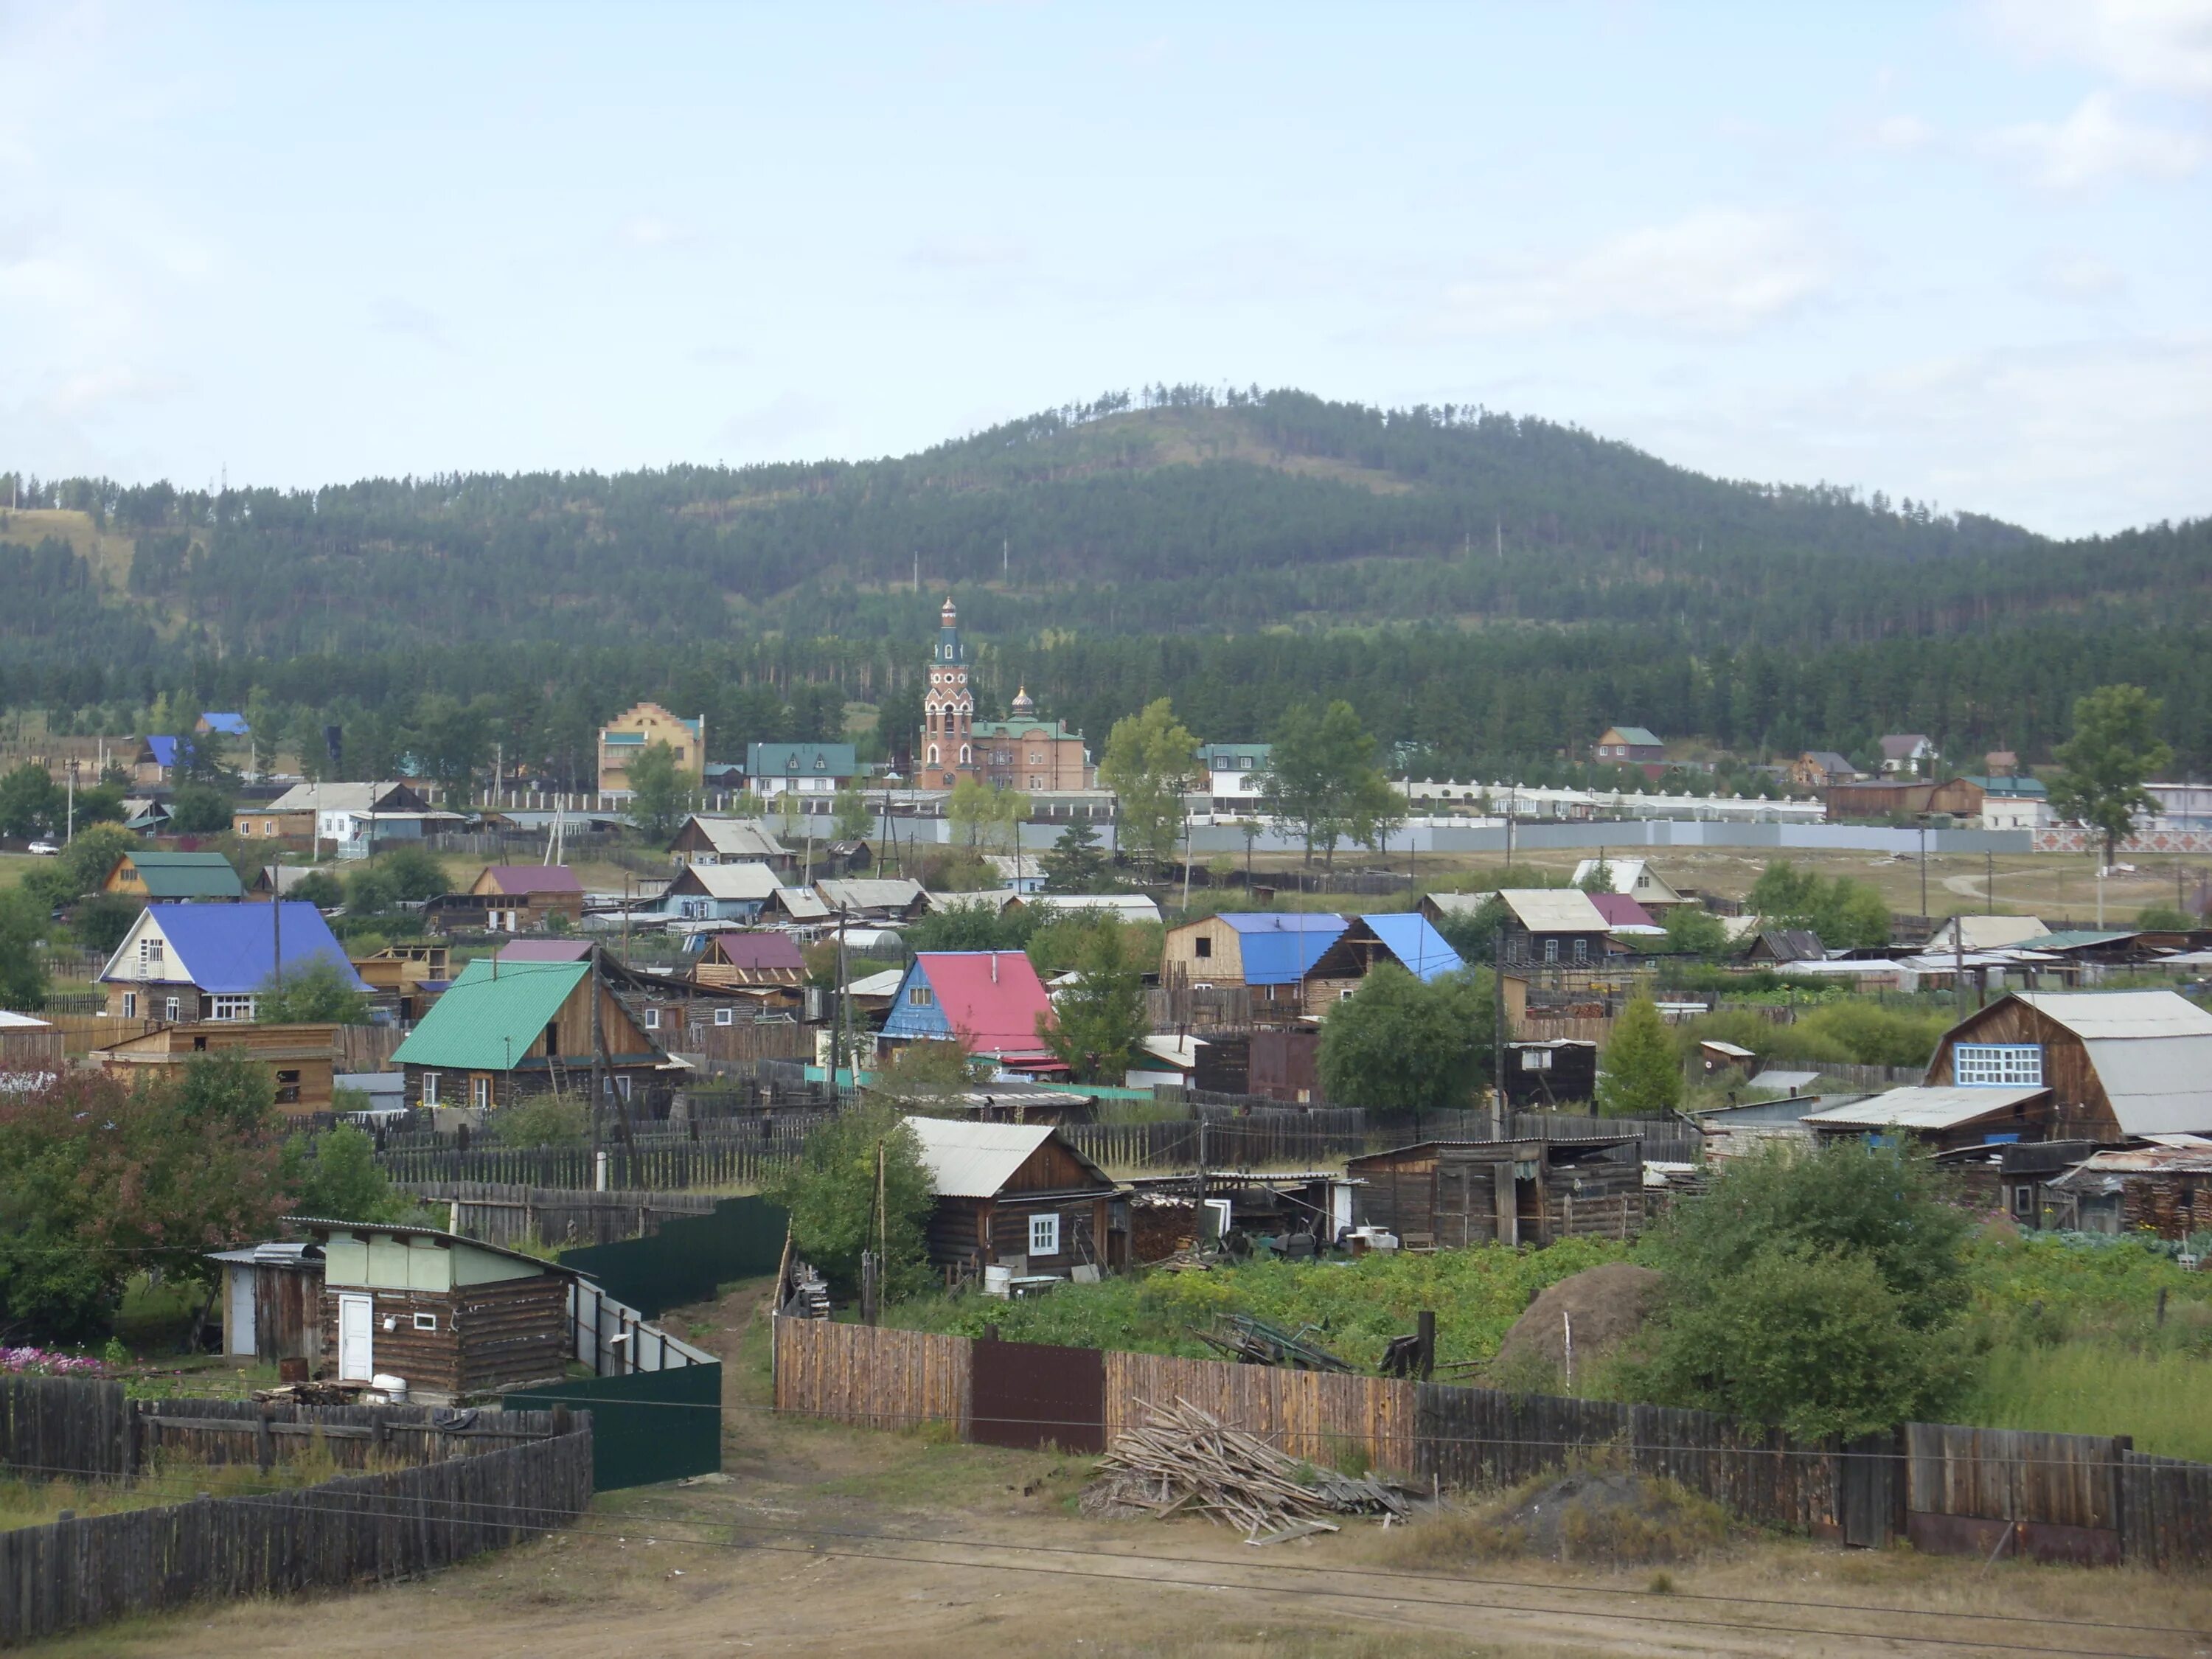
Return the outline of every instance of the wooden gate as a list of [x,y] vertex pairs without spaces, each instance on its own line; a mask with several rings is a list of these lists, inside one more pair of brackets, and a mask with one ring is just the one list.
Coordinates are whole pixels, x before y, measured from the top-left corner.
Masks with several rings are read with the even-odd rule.
[[1105,1355],[1099,1350],[988,1340],[977,1341],[972,1349],[971,1437],[976,1443],[1025,1449],[1052,1444],[1066,1450],[1097,1453],[1104,1450]]
[[1844,1443],[1836,1462],[1836,1516],[1844,1544],[1850,1547],[1884,1548],[1900,1528],[1899,1494],[1903,1482],[1904,1451],[1895,1433],[1878,1433]]
[[1914,1424],[1906,1425],[1908,1534],[1916,1547],[1929,1553],[2003,1554],[2084,1565],[2118,1565],[2122,1556],[2120,1462],[2130,1445],[2127,1438]]

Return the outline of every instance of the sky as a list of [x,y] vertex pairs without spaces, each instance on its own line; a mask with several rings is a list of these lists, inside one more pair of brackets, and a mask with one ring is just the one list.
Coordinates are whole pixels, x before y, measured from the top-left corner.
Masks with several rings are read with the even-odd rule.
[[2212,510],[2212,0],[1962,0],[1956,3],[1236,4],[408,5],[0,3],[0,471],[306,487],[371,476],[745,462],[903,453],[1030,411],[1158,381],[1292,387],[1370,404],[1468,404],[1570,422],[1723,477],[1845,484],[2080,535]]

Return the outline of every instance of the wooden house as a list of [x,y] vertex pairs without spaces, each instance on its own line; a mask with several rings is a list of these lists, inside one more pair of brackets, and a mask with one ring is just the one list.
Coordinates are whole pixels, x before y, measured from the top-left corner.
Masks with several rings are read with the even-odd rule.
[[2212,1134],[2212,1014],[2171,990],[2100,992],[2021,992],[2009,994],[1969,1015],[1943,1036],[1929,1064],[1925,1083],[1963,1089],[2046,1090],[2051,1098],[2037,1135],[2022,1129],[2021,1139],[2087,1139],[2109,1146],[2153,1134]]
[[259,992],[276,977],[279,948],[283,972],[288,976],[322,963],[335,969],[351,989],[367,991],[317,907],[295,900],[262,905],[155,903],[142,912],[100,973],[111,1016],[179,1023],[252,1021]]
[[1863,776],[1847,757],[1835,751],[1811,750],[1802,753],[1796,759],[1789,763],[1787,769],[1791,781],[1802,789],[1820,790],[1855,783]]
[[316,1322],[321,1371],[339,1382],[368,1382],[379,1376],[395,1376],[406,1382],[410,1401],[436,1404],[563,1378],[568,1349],[568,1304],[574,1271],[535,1257],[431,1228],[287,1217],[285,1226],[319,1245],[323,1259]]
[[1827,950],[1817,933],[1809,929],[1794,928],[1765,928],[1750,935],[1743,953],[1745,961],[1754,964],[1767,965],[1826,960]]
[[777,1006],[802,1001],[809,972],[800,946],[787,933],[723,931],[708,933],[690,976],[702,986],[773,994]]
[[1589,891],[1601,869],[1609,878],[1609,891],[1632,898],[1648,912],[1690,902],[1691,899],[1662,876],[1647,858],[1606,858],[1579,860],[1571,878],[1572,885]]
[[848,926],[868,924],[896,924],[915,921],[929,910],[928,895],[920,882],[906,878],[841,878],[817,881],[813,886],[833,921],[841,919]]
[[580,878],[566,866],[508,865],[487,866],[467,890],[471,897],[507,902],[487,907],[495,919],[489,923],[489,931],[522,932],[541,929],[556,915],[573,926],[581,922],[583,894]]
[[1128,1263],[1127,1234],[1111,1224],[1117,1183],[1048,1124],[970,1121],[909,1116],[937,1200],[927,1226],[929,1261],[954,1278],[980,1278],[986,1266],[1008,1267],[1018,1276],[1068,1273],[1078,1266],[1114,1268]]
[[1820,790],[1832,822],[1854,817],[1942,816],[1978,819],[1983,811],[1987,791],[1970,779],[1956,778],[1943,781],[1895,780],[1879,781],[1856,781],[1840,779],[1825,787],[1815,782],[1808,786]]
[[1353,1205],[1357,1224],[1388,1229],[1410,1247],[1458,1248],[1482,1243],[1547,1245],[1561,1238],[1584,1234],[1626,1239],[1640,1233],[1644,1218],[1641,1139],[1632,1135],[1566,1140],[1428,1141],[1347,1160],[1346,1176],[1355,1182]]
[[1041,1033],[1054,1019],[1052,1001],[1025,951],[920,951],[907,969],[878,1037],[880,1046],[895,1047],[915,1041],[954,1042],[971,1056],[990,1060],[1002,1068],[1032,1075],[1064,1074],[1067,1066],[1049,1051]]
[[798,870],[798,858],[757,820],[744,817],[692,815],[681,825],[668,850],[678,862],[690,866],[713,866],[738,863],[763,863],[786,878]]
[[1601,763],[1621,764],[1657,764],[1665,762],[1663,742],[1649,729],[1636,726],[1609,726],[1594,746],[1593,759]]
[[167,1024],[95,1050],[94,1061],[127,1081],[179,1077],[194,1057],[213,1053],[242,1054],[271,1070],[276,1109],[286,1116],[307,1116],[332,1110],[337,1026],[329,1023],[265,1024],[230,1021]]
[[1759,1060],[1755,1050],[1718,1039],[1706,1039],[1699,1042],[1698,1056],[1703,1075],[1709,1080],[1733,1081],[1749,1079],[1759,1068]]
[[402,781],[301,783],[266,803],[239,805],[234,811],[233,832],[243,840],[276,840],[306,848],[322,841],[344,844],[361,841],[366,832],[356,819],[367,821],[376,839],[418,839],[434,825],[466,822],[462,814],[437,811],[412,785]]
[[245,888],[234,867],[221,853],[166,852],[148,849],[123,854],[100,883],[100,891],[160,902],[237,902],[243,898]]
[[1560,889],[1504,890],[1498,896],[1504,905],[1504,957],[1508,964],[1559,967],[1595,965],[1605,960],[1611,925],[1587,894],[1576,888]]
[[388,946],[353,963],[356,972],[380,1001],[390,1004],[402,1024],[412,1024],[424,1014],[451,977],[450,947],[441,943],[404,943]]
[[[2083,1148],[2082,1159],[2043,1181],[2027,1203],[2015,1203],[2015,1214],[2025,1223],[2032,1203],[2042,1224],[2117,1236],[2148,1232],[2179,1243],[2212,1230],[2212,1143],[2189,1137],[2172,1137],[2169,1143],[2120,1149]],[[2027,1185],[2019,1174],[2008,1170],[2016,1193]]]
[[[456,1108],[489,1112],[533,1093],[571,1092],[588,1103],[594,1054],[592,964],[587,961],[507,963],[495,956],[471,962],[394,1052],[392,1061],[405,1073],[407,1101],[422,1109]],[[604,981],[598,986],[598,1047],[610,1107],[643,1104],[649,1092],[684,1072]]]
[[1595,1097],[1599,1047],[1595,1042],[1583,1039],[1561,1038],[1537,1041],[1511,1042],[1507,1044],[1503,1077],[1507,1102],[1516,1109],[1537,1109],[1590,1101]]
[[1925,734],[1902,733],[1884,735],[1877,740],[1881,757],[1881,770],[1885,775],[1919,776],[1934,769],[1937,753],[1932,739]]
[[1224,913],[1170,928],[1164,938],[1161,973],[1163,985],[1173,990],[1243,987],[1249,990],[1253,1018],[1261,1024],[1279,1024],[1306,1017],[1306,976],[1350,925],[1342,916],[1319,913]]
[[1413,911],[1355,916],[1320,955],[1304,978],[1304,1012],[1308,1018],[1321,1019],[1340,1002],[1350,999],[1377,963],[1393,963],[1425,984],[1466,967],[1457,952],[1425,917]]
[[1800,1119],[1804,1127],[1823,1139],[1846,1137],[1905,1137],[1937,1152],[2048,1139],[2057,1119],[2051,1089],[2030,1085],[1925,1085],[1897,1089],[1854,1100],[1822,1103]]

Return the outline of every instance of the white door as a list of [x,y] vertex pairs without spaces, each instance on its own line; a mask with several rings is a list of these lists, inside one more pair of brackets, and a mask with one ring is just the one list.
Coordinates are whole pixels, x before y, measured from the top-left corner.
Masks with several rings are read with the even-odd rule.
[[228,1268],[228,1316],[226,1322],[226,1352],[230,1355],[252,1358],[256,1352],[255,1305],[255,1273],[252,1267],[234,1263]]
[[374,1377],[372,1328],[374,1310],[373,1298],[364,1295],[341,1295],[339,1298],[339,1380],[368,1382]]

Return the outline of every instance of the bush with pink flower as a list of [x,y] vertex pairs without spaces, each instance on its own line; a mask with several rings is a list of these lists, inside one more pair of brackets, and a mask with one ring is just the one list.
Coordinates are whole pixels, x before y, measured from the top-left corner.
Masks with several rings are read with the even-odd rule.
[[88,1355],[72,1354],[28,1346],[0,1346],[0,1375],[37,1375],[66,1376],[99,1376],[106,1374],[106,1368],[100,1359]]

